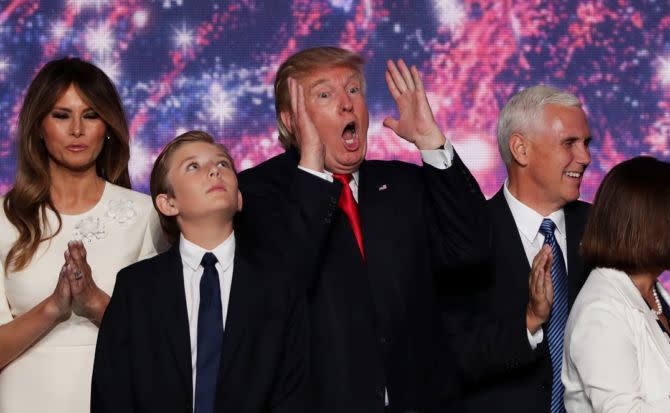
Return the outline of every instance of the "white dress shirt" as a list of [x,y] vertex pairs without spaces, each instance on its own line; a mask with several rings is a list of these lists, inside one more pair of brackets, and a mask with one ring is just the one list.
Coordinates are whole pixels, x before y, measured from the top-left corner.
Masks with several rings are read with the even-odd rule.
[[[554,222],[555,226],[554,235],[562,252],[567,273],[568,266],[567,255],[567,245],[565,223],[565,215],[563,209],[555,211],[546,217],[543,216],[514,197],[508,190],[508,180],[506,180],[503,189],[504,196],[510,209],[519,233],[526,256],[531,267],[534,258],[539,252],[544,244],[544,236],[539,231],[543,219],[548,218]],[[543,330],[541,327],[535,334],[531,334],[527,329],[529,343],[533,351],[543,340]]]
[[192,366],[193,402],[195,404],[195,394],[197,359],[197,341],[198,319],[200,300],[200,283],[204,270],[201,265],[201,261],[205,253],[212,252],[216,257],[218,261],[215,265],[219,278],[221,297],[223,326],[225,331],[226,319],[232,280],[235,245],[234,231],[226,240],[211,251],[205,249],[189,241],[181,233],[179,247],[183,268],[185,294],[190,337]]
[[[427,150],[420,150],[421,155],[423,162],[441,170],[449,168],[453,164],[454,150],[452,144],[446,139],[443,149]],[[333,183],[332,173],[328,171],[316,171],[299,165],[298,168]],[[358,170],[352,173],[352,179],[349,183],[354,198],[358,203],[358,190],[359,172]]]

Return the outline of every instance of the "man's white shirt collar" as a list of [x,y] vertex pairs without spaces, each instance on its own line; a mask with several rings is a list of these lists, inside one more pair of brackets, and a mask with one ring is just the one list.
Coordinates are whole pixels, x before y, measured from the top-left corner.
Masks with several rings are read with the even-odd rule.
[[[351,188],[353,196],[356,202],[358,202],[358,192],[359,184],[358,186],[359,178],[359,170],[354,171],[356,172],[352,172],[352,178],[350,182],[349,183],[350,188]],[[333,173],[327,170],[324,170],[323,173],[329,177],[328,181],[333,182]]]
[[543,216],[514,197],[508,189],[508,181],[506,178],[503,188],[503,193],[511,211],[517,227],[522,235],[530,242],[533,243],[538,234],[542,222],[544,218],[548,218],[552,220],[556,226],[559,235],[564,238],[566,237],[565,222],[565,215],[562,208],[552,213],[546,217]]

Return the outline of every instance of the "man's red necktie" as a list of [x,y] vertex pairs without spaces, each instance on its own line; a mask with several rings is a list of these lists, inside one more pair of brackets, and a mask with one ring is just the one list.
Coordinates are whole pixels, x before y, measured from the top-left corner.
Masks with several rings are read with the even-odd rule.
[[360,250],[362,257],[365,258],[360,221],[357,205],[348,182],[352,179],[352,174],[333,174],[333,177],[342,183],[343,188],[339,200],[338,205],[347,217],[350,223]]

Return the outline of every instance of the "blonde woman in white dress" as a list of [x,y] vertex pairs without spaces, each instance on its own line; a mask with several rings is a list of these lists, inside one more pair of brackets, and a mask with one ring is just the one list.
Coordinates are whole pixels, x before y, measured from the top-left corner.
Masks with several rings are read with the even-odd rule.
[[639,157],[624,162],[614,167],[603,180],[591,209],[582,240],[581,250],[585,263],[594,269],[575,300],[566,326],[562,378],[565,388],[564,397],[567,413],[609,412],[614,413],[635,413],[670,412],[670,311],[668,294],[657,279],[664,270],[670,268],[670,164],[648,157]]
[[91,374],[98,328],[110,297],[118,270],[140,259],[155,254],[162,246],[162,232],[149,197],[131,190],[128,170],[129,150],[128,127],[118,94],[108,77],[94,65],[75,58],[66,58],[47,63],[38,73],[28,89],[19,117],[17,133],[17,172],[15,185],[2,200],[3,210],[0,214],[0,352],[0,412],[56,412],[81,413],[89,411]]

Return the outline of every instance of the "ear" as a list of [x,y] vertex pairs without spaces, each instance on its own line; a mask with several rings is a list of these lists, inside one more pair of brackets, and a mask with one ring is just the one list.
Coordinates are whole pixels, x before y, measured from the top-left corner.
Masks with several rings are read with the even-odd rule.
[[294,133],[293,128],[291,111],[285,110],[280,112],[280,116],[282,121],[286,128],[290,133]]
[[529,145],[528,141],[521,133],[515,132],[510,136],[509,143],[509,149],[511,153],[513,160],[517,163],[522,166],[526,166],[528,162]]
[[237,212],[241,211],[243,206],[243,198],[240,190],[238,188],[237,195],[238,201],[238,205]]
[[175,201],[175,199],[170,197],[166,194],[159,194],[156,198],[156,205],[159,210],[163,215],[168,216],[177,216],[179,213],[179,209]]

